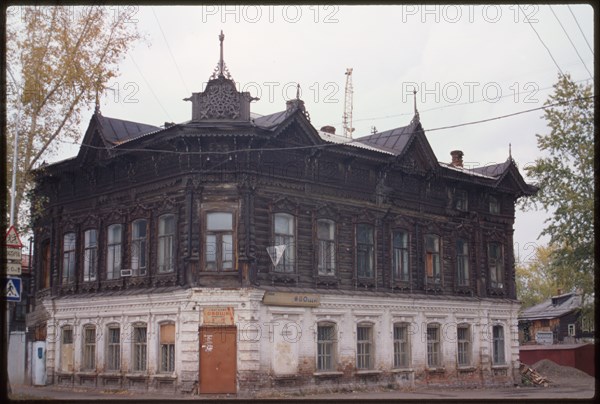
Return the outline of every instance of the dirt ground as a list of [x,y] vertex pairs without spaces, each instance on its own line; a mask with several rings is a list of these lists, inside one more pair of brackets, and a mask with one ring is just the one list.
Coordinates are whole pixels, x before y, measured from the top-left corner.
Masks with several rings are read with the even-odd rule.
[[580,370],[572,367],[562,366],[548,359],[543,359],[530,366],[541,375],[548,379],[551,384],[555,386],[559,386],[588,385],[593,386],[595,383],[595,378]]

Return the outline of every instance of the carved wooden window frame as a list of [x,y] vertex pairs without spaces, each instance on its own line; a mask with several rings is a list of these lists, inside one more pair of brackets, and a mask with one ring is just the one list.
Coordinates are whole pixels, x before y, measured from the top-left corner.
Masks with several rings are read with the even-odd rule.
[[[83,233],[83,269],[83,282],[92,282],[98,280],[99,249],[99,232],[97,228],[87,228]],[[91,231],[95,233],[95,243],[88,242],[88,235]],[[93,276],[90,275],[93,268]]]
[[[211,208],[203,210],[202,214],[201,237],[202,242],[201,265],[201,274],[213,274],[234,273],[238,270],[237,259],[237,231],[238,227],[237,209],[225,207],[226,208]],[[231,226],[231,230],[224,229],[208,230],[208,215],[222,213],[230,214],[232,222]],[[208,270],[206,256],[208,251],[207,238],[210,235],[215,235],[217,241],[221,240],[220,247],[217,243],[215,253],[217,261],[215,270]],[[231,269],[226,269],[222,267],[223,261],[223,253],[222,249],[223,241],[222,239],[223,235],[231,235]]]
[[[412,281],[411,260],[411,232],[407,229],[403,227],[395,227],[391,229],[390,236],[390,272],[393,283],[408,283]],[[396,250],[398,249],[402,250],[403,259],[401,260],[404,264],[406,274],[406,278],[401,277],[397,277],[396,270]],[[395,242],[395,236],[399,233],[405,234],[406,246],[401,248],[397,248]]]
[[[177,215],[169,212],[161,213],[157,218],[157,251],[156,256],[157,274],[165,274],[175,272],[176,260],[177,227]],[[170,242],[170,263],[167,270],[161,270],[161,266],[167,266],[161,264],[161,255],[163,254],[161,244],[164,242]],[[167,217],[171,217],[173,221],[173,233],[161,234],[161,220]]]
[[[277,265],[271,265],[272,272],[280,274],[297,274],[297,245],[298,235],[297,216],[292,212],[285,210],[277,210],[272,213],[272,225],[271,229],[272,233],[273,246],[278,245],[280,239],[281,240],[285,241],[286,248],[280,261]],[[278,216],[282,217],[285,216],[293,226],[291,233],[278,233],[276,229],[276,222]],[[283,270],[276,269],[281,266],[284,259],[289,260],[289,264],[283,263]],[[287,266],[291,267],[291,270],[286,270]],[[288,254],[291,249],[292,253]]]
[[[67,231],[63,234],[61,248],[62,253],[61,256],[61,285],[66,285],[75,283],[76,277],[77,255],[77,232],[73,231]],[[67,236],[72,237],[72,240],[68,240],[71,244],[67,245]]]
[[[337,252],[338,234],[336,221],[325,217],[320,217],[315,220],[315,245],[316,243],[315,253],[317,264],[317,272],[318,276],[335,276],[336,272],[338,259],[337,258]],[[324,222],[328,223],[333,234],[330,238],[320,238],[319,224]],[[322,270],[322,265],[323,261],[330,266],[331,271],[327,271],[327,266],[324,272]]]
[[[357,279],[364,279],[375,280],[376,275],[377,257],[377,237],[376,226],[368,222],[360,221],[354,224],[354,235],[355,257],[355,271]],[[360,272],[359,263],[361,251],[359,251],[362,246],[366,247],[367,259],[370,252],[371,274],[366,274]],[[359,242],[359,226],[369,226],[372,240],[371,243],[367,242]]]
[[[106,277],[107,280],[113,280],[120,279],[120,270],[123,269],[123,257],[124,225],[121,223],[112,223],[106,226],[106,246],[105,255]],[[111,229],[116,227],[119,226],[119,242],[111,240]],[[111,255],[112,250],[113,260],[109,259]],[[115,269],[116,263],[119,266]]]
[[[426,285],[432,284],[438,286],[443,285],[443,238],[438,233],[428,232],[423,235],[424,271]],[[435,237],[437,240],[437,251],[431,251],[431,277],[429,274],[429,255],[430,251],[428,251],[427,241],[428,237]],[[435,270],[435,259],[437,256],[438,270],[439,272],[436,277]]]

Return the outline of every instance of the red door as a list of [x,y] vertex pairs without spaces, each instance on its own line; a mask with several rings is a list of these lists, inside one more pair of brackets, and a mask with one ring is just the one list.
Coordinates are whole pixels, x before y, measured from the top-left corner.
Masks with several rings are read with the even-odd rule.
[[237,393],[236,375],[237,371],[237,330],[235,326],[222,326],[210,327],[200,327],[200,353],[199,357],[200,361],[199,372],[199,393]]

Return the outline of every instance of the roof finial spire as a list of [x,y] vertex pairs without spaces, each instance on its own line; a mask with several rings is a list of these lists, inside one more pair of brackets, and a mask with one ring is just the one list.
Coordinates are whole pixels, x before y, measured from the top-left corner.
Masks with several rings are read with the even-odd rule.
[[297,88],[296,99],[299,100],[300,100],[300,85],[301,84],[297,83]]
[[222,29],[219,36],[220,44],[220,52],[219,71],[219,77],[223,77],[224,75],[224,60],[223,49],[224,35]]
[[100,107],[99,92],[100,80],[98,79],[96,84],[95,93],[95,106],[94,113],[96,114],[100,114]]
[[512,150],[511,143],[509,143],[509,159],[512,160]]
[[416,95],[417,93],[416,86],[413,90],[414,106],[414,114],[416,115],[418,114],[417,105],[417,99]]

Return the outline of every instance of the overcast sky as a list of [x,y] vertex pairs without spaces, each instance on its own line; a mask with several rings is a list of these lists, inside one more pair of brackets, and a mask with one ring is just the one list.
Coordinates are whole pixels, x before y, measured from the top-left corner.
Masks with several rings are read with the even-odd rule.
[[[407,125],[413,114],[413,87],[417,89],[417,102],[422,124],[438,160],[449,163],[451,150],[462,149],[466,165],[478,166],[506,161],[511,143],[513,157],[521,168],[539,156],[535,135],[547,133],[542,110],[490,122],[441,130],[432,129],[500,116],[542,106],[557,79],[559,69],[570,73],[574,81],[591,82],[593,71],[593,8],[583,5],[564,5],[506,6],[399,6],[197,6],[112,7],[113,12],[126,12],[148,39],[148,43],[139,43],[122,63],[119,76],[101,100],[102,115],[160,126],[167,122],[182,122],[191,119],[191,104],[181,100],[203,89],[219,58],[219,32],[223,29],[225,62],[238,86],[261,100],[251,105],[251,111],[263,115],[283,110],[287,99],[295,97],[295,86],[298,82],[314,127],[332,125],[341,133],[346,68],[353,68],[353,105],[354,137],[369,135],[373,126],[379,131]],[[534,244],[544,244],[548,239],[537,239],[547,213],[518,211],[515,224],[515,251],[526,259]],[[59,159],[76,154],[79,148],[66,146]],[[86,126],[92,110],[83,119]]]

